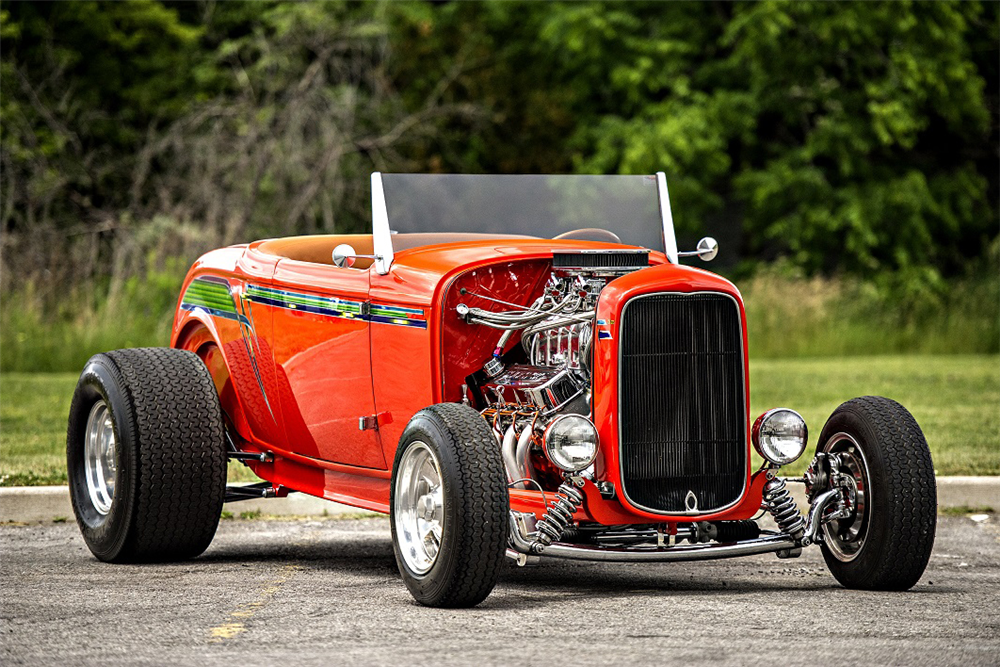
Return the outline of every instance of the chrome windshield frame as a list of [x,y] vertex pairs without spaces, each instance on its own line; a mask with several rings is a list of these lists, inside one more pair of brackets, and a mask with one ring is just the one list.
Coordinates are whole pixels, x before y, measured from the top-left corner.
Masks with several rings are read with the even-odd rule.
[[391,234],[381,172],[372,172],[371,177],[373,251],[375,258],[374,266],[378,274],[383,275],[388,273],[394,258]]
[[656,172],[656,179],[663,230],[663,237],[665,253],[669,262],[673,264],[679,264],[678,249],[674,227],[665,172]]

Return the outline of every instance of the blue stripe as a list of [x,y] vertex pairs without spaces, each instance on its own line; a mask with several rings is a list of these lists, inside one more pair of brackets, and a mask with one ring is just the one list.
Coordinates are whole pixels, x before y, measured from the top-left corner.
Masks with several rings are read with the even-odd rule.
[[224,285],[228,290],[230,287],[229,281],[224,278],[218,276],[208,275],[204,275],[196,278],[195,277],[195,281],[201,281],[210,283],[214,283]]
[[383,308],[389,310],[398,311],[411,314],[423,315],[424,311],[420,309],[404,307],[392,305],[378,304],[373,303],[372,306],[374,308]]
[[400,316],[377,314],[367,315],[350,311],[343,311],[336,308],[302,304],[289,301],[282,297],[321,299],[335,306],[340,304],[361,307],[364,302],[353,301],[311,294],[300,293],[253,285],[254,290],[274,295],[273,297],[260,294],[249,294],[248,298],[254,302],[274,307],[320,315],[334,317],[416,328],[427,329],[427,320],[406,317],[407,314],[423,315],[425,311],[421,309],[379,304],[374,304],[372,307],[400,312]]
[[181,303],[181,309],[192,312],[200,310],[212,316],[231,320],[243,323],[249,325],[249,320],[244,316],[236,313],[220,310],[199,305],[195,305],[188,303]]
[[256,296],[251,298],[254,302],[301,312],[338,317],[350,317],[354,313],[346,313],[335,309],[295,303],[289,303],[282,300]]
[[376,315],[372,315],[366,318],[375,323],[380,323],[426,329],[428,324],[425,320],[421,320],[402,318],[396,318],[388,316]]

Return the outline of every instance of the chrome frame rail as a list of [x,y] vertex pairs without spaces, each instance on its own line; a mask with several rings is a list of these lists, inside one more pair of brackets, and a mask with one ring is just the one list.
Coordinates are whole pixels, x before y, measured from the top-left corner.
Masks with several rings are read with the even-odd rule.
[[803,537],[798,541],[790,535],[782,533],[765,535],[756,539],[727,543],[704,543],[668,546],[639,545],[626,548],[571,544],[555,542],[547,546],[540,546],[521,517],[535,518],[530,514],[525,514],[509,511],[509,544],[507,555],[522,565],[537,561],[538,557],[547,557],[589,561],[620,562],[674,562],[719,559],[799,549],[814,543],[820,538],[819,532],[823,523],[841,516],[839,507],[832,514],[824,515],[828,507],[840,501],[840,490],[830,489],[815,498],[807,513]]
[[512,551],[527,557],[537,556],[577,560],[615,562],[668,562],[716,559],[775,552],[787,549],[793,549],[799,546],[794,539],[786,535],[770,535],[752,540],[722,544],[697,544],[665,547],[641,546],[622,548],[570,544],[554,542],[539,553],[532,550],[533,540],[522,531],[513,511],[510,515],[510,536]]

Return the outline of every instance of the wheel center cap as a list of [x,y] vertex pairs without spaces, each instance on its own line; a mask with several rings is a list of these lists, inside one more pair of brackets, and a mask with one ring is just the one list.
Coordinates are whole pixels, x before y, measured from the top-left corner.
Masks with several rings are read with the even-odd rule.
[[435,505],[433,496],[430,494],[425,494],[418,499],[418,513],[423,520],[430,521],[434,520],[434,515]]

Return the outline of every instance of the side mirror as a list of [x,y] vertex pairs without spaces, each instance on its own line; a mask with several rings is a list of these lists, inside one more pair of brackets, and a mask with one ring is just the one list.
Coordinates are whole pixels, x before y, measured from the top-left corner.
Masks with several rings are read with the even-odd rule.
[[698,242],[696,251],[679,252],[677,257],[688,257],[697,256],[703,261],[711,261],[718,255],[718,242],[712,237],[704,237]]
[[335,266],[343,268],[348,268],[353,267],[357,256],[355,249],[350,244],[339,244],[334,249],[332,255],[332,260]]

